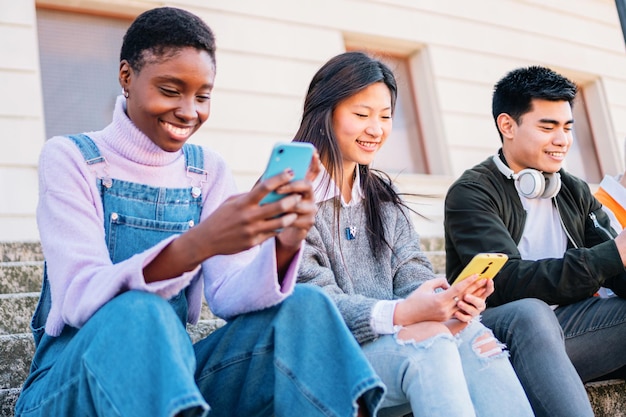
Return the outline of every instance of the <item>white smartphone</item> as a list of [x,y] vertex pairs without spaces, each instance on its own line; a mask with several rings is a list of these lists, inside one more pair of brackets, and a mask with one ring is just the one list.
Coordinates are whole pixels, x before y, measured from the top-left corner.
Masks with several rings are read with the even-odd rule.
[[504,265],[508,259],[508,255],[501,253],[477,253],[472,259],[469,264],[465,267],[452,284],[453,285],[474,274],[478,274],[480,278],[493,279],[495,276]]
[[[310,165],[315,149],[312,144],[305,142],[290,142],[288,143],[277,143],[273,148],[266,168],[261,178],[263,180],[276,175],[284,171],[289,168],[295,173],[292,181],[304,179]],[[288,194],[279,194],[274,191],[272,191],[261,200],[260,205],[271,203],[279,200]]]

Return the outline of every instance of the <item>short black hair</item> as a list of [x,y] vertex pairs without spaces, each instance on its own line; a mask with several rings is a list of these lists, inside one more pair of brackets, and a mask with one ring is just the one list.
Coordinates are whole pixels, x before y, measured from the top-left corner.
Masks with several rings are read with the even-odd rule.
[[170,56],[182,48],[191,47],[208,52],[214,63],[216,46],[213,32],[204,21],[197,16],[185,10],[171,7],[160,7],[143,12],[132,23],[124,36],[120,54],[120,61],[126,60],[135,71],[140,72],[147,59],[147,52],[157,57]]
[[513,70],[508,73],[495,85],[492,100],[492,114],[497,127],[497,117],[505,112],[519,124],[522,116],[532,110],[532,99],[540,99],[554,101],[567,101],[572,106],[577,93],[577,85],[567,78],[546,67],[538,66],[530,66]]

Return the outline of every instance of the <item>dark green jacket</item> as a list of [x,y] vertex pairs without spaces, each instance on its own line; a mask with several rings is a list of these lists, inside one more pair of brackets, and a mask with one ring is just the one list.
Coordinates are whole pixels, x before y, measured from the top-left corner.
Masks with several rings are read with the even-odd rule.
[[568,248],[563,257],[534,261],[522,260],[517,247],[523,233],[526,215],[513,181],[505,177],[498,169],[491,157],[467,171],[449,188],[445,202],[445,217],[446,275],[451,282],[477,252],[501,252],[509,255],[509,260],[495,279],[495,292],[487,299],[490,307],[523,298],[538,298],[549,304],[565,305],[590,297],[602,286],[610,288],[619,295],[626,298],[626,273],[614,241],[615,231],[611,228],[608,216],[602,211],[600,203],[595,199],[584,181],[561,170],[562,187],[554,200],[569,237]]

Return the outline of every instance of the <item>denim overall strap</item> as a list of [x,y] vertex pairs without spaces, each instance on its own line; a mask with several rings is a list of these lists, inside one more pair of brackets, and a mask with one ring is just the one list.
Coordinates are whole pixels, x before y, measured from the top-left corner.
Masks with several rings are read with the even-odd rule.
[[103,162],[105,159],[101,155],[99,150],[97,146],[87,135],[83,134],[78,134],[66,136],[74,142],[81,152],[87,164],[91,165],[95,163]]
[[196,173],[206,175],[206,171],[203,170],[204,166],[204,155],[202,147],[192,144],[187,143],[183,145],[183,152],[186,160],[187,170]]
[[100,193],[103,193],[102,187],[110,188],[112,181],[108,174],[108,163],[104,157],[101,154],[97,146],[89,136],[82,134],[69,135],[68,138],[72,140],[81,152],[85,160],[85,163],[92,168],[97,178],[101,189]]
[[183,152],[185,156],[187,175],[191,180],[192,190],[192,196],[196,197],[200,196],[203,183],[207,182],[208,173],[203,169],[204,163],[204,157],[202,148],[200,146],[186,143],[183,147]]

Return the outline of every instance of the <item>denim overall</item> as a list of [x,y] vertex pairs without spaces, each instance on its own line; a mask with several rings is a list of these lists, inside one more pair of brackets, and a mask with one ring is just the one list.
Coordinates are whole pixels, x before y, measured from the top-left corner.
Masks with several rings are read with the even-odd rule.
[[[112,263],[117,263],[151,247],[169,236],[182,233],[199,222],[202,206],[200,187],[207,174],[203,169],[204,159],[202,148],[196,145],[187,144],[183,146],[190,186],[186,188],[161,188],[109,178],[107,172],[107,163],[95,144],[88,136],[80,134],[68,137],[78,146],[86,162],[96,173],[104,210],[106,243]],[[172,348],[184,353],[183,357],[187,365],[181,374],[186,374],[191,384],[178,381],[186,388],[180,404],[174,406],[173,410],[181,410],[188,406],[197,406],[204,411],[207,407],[193,382],[195,363],[193,351],[184,326],[187,320],[188,307],[185,289],[170,299],[169,304],[156,295],[132,291],[120,295],[101,308],[78,333],[78,329],[66,325],[60,337],[52,337],[44,333],[44,328],[51,304],[51,295],[45,267],[40,300],[32,320],[31,326],[37,350],[31,366],[31,372],[24,386],[25,392],[33,382],[46,373],[77,334],[81,334],[87,345],[92,342],[83,334],[101,319],[107,320],[105,312],[116,309],[114,314],[131,323],[141,323],[140,315],[142,299],[146,298],[148,304],[154,304],[158,317],[143,325],[166,328],[165,340],[180,341],[172,343]],[[56,415],[95,415],[97,410],[108,415],[158,415],[167,409],[172,410],[172,405],[155,402],[154,412],[144,408],[140,412],[132,409],[132,401],[125,401],[131,406],[123,411],[112,404],[96,403],[91,399],[83,398],[81,384],[65,392],[58,386],[53,388],[60,390],[54,395],[48,390],[56,384],[48,382],[41,395],[40,401],[47,401],[49,406],[43,414],[52,412]],[[142,330],[133,335],[129,330],[128,339],[140,339]],[[30,413],[24,408],[24,415],[40,415],[36,406]],[[118,368],[127,368],[120,354]],[[138,358],[128,357],[130,367]],[[83,397],[94,396],[95,389],[89,388],[90,394]],[[160,365],[165,365],[160,356],[155,356]],[[46,395],[56,397],[50,400],[45,400]],[[115,321],[114,315],[109,315],[108,320]],[[153,341],[162,344],[158,337]],[[34,401],[29,397],[29,407]],[[160,320],[165,326],[158,326]],[[16,411],[21,408],[19,402]]]
[[[357,398],[362,397],[370,410],[377,410],[382,400],[384,387],[368,363],[332,301],[317,286],[297,285],[292,295],[278,305],[238,316],[192,346],[184,325],[187,317],[187,301],[184,290],[167,302],[158,296],[139,291],[127,291],[107,302],[79,330],[66,325],[60,337],[52,337],[44,333],[45,318],[50,308],[50,294],[46,278],[32,325],[37,347],[29,375],[16,406],[16,417],[83,416],[142,417],[206,416],[210,408],[211,417],[254,416],[327,416],[340,417],[354,415]],[[202,149],[185,144],[184,149],[191,186],[183,189],[162,189],[108,178],[105,170],[96,170],[104,204],[106,239],[112,261],[119,262],[173,234],[181,233],[199,221],[201,209],[198,181],[204,178]],[[106,166],[95,145],[89,138],[83,135],[71,137],[81,150],[88,164]],[[254,286],[254,275],[249,282]]]
[[[68,136],[79,148],[87,164],[92,167],[98,164],[104,164],[104,168],[95,172],[104,174],[97,179],[103,204],[104,214],[105,239],[111,260],[114,264],[125,260],[136,254],[148,249],[171,235],[183,233],[199,221],[202,208],[202,199],[196,187],[170,189],[155,187],[119,180],[111,180],[106,173],[106,161],[93,141],[85,134]],[[36,346],[44,332],[43,328],[50,308],[50,291],[45,268],[41,297],[32,322]],[[202,168],[204,161],[202,148],[196,145],[186,144],[183,147],[188,173],[203,177],[205,172]],[[182,291],[169,301],[184,325],[187,319],[187,297]]]

